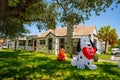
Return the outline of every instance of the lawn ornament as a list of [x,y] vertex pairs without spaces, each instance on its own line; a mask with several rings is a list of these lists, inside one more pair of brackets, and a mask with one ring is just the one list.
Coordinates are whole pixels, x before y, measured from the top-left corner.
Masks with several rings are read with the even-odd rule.
[[97,66],[93,64],[92,63],[92,58],[93,58],[95,54],[97,49],[95,48],[93,43],[89,37],[87,36],[85,37],[81,37],[78,42],[76,51],[78,52],[78,55],[74,57],[73,58],[71,61],[72,66],[76,66],[80,69],[85,69],[85,67],[86,65],[89,69],[94,70],[98,67]]
[[67,58],[65,51],[63,48],[61,48],[57,56],[57,60],[65,61]]

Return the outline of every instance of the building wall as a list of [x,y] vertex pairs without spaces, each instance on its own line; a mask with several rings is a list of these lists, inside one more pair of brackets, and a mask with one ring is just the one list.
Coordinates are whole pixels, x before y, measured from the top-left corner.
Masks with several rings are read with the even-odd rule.
[[[61,48],[64,48],[66,51],[67,47],[66,49],[67,44],[66,46],[67,42],[67,37],[58,37],[58,43],[59,43],[58,47],[59,51]],[[64,42],[63,40],[64,38]]]
[[[21,41],[25,41],[26,42],[26,40],[17,40],[17,42],[16,49],[21,50],[26,49],[26,45],[22,45],[21,42]],[[26,44],[27,43],[25,43],[25,44]]]
[[[46,38],[43,38],[37,39],[37,51],[45,53],[51,53],[56,54],[58,50],[58,44],[57,46],[58,42],[58,38],[53,34],[51,33],[47,35]],[[48,49],[48,45],[49,47],[50,43],[47,43],[50,41],[47,39],[51,38],[52,40],[51,45],[52,43],[52,47],[51,48],[53,49]],[[41,44],[40,40],[41,42],[41,40],[45,40],[45,44]]]
[[[34,51],[34,46],[33,43],[34,45],[34,40],[30,39],[27,39],[26,42],[26,50],[30,51]],[[32,42],[31,45],[29,45],[29,40],[33,41]]]
[[[41,38],[37,39],[37,51],[41,52],[46,53],[58,54],[60,49],[60,45],[62,44],[59,43],[61,38],[64,38],[64,50],[66,47],[66,37],[58,37],[51,33],[49,34],[44,38]],[[49,43],[49,38],[52,38],[52,50],[50,50],[48,49]],[[42,41],[45,40],[45,44],[43,44],[39,41]]]
[[98,47],[97,45],[98,51],[97,51],[99,54],[105,51],[105,48],[104,43],[105,42],[98,40]]
[[103,42],[99,40],[95,35],[94,37],[94,34],[97,35],[97,31],[95,30],[94,29],[92,36],[91,34],[92,40],[93,41],[95,42],[96,40],[96,43],[97,53],[102,53],[104,50]]
[[78,52],[76,51],[77,45],[79,38],[73,38],[72,41],[72,54],[76,54]]
[[[31,51],[35,51],[35,47],[37,46],[34,46],[35,39],[37,41],[36,37],[37,39],[37,35],[30,35],[32,36],[27,36],[26,39],[26,48],[25,46],[26,50]],[[31,44],[29,44],[29,39],[31,42]]]
[[[46,39],[44,38],[40,39],[37,39],[37,46],[36,50],[40,52],[46,53]],[[41,39],[43,41],[44,39],[45,43],[42,43],[42,41],[40,45],[40,43]]]
[[25,46],[21,45],[19,45],[20,41],[18,40],[14,41],[8,41],[7,43],[7,47],[13,49],[19,49],[17,50],[25,49],[26,45]]
[[8,48],[13,49],[15,49],[15,41],[11,41],[7,42],[7,44]]
[[4,42],[4,39],[0,38],[0,44],[1,46]]

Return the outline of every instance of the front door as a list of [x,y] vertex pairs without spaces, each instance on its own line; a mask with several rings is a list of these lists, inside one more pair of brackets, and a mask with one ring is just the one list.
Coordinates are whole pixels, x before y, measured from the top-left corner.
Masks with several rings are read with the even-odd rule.
[[59,49],[64,48],[65,50],[65,38],[60,38],[59,41]]
[[36,44],[36,40],[34,40],[34,50],[36,50],[37,45]]
[[48,38],[48,50],[52,50],[53,44],[52,46],[53,40],[53,38]]

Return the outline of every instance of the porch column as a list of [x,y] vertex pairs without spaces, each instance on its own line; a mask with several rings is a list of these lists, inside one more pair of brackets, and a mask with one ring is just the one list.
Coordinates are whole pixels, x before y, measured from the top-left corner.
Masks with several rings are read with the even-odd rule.
[[57,37],[55,40],[55,54],[57,54],[59,50],[59,45]]
[[25,46],[26,44],[25,48],[26,46],[26,50],[28,50],[28,40],[27,38]]
[[18,49],[19,47],[19,40],[15,40],[15,48]]

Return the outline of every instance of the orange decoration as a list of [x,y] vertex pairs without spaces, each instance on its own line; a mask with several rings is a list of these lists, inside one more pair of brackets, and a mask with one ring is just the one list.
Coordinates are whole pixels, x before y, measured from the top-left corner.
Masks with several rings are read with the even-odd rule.
[[57,60],[65,61],[67,58],[66,53],[65,55],[65,50],[62,48],[61,48],[57,56]]

